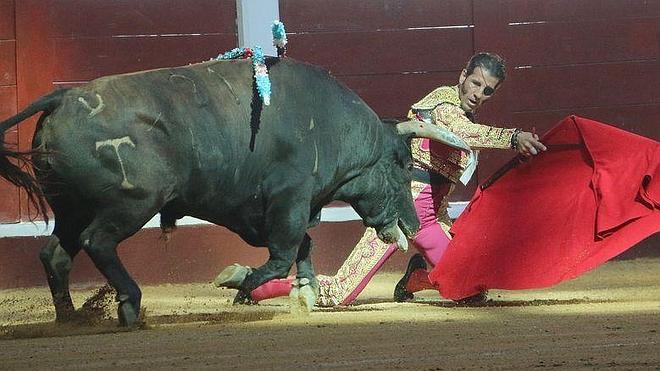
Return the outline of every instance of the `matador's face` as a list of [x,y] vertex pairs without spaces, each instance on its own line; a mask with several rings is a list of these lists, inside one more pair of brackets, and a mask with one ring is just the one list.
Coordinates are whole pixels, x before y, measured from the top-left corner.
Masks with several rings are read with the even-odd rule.
[[463,70],[459,78],[459,96],[461,104],[461,108],[466,112],[471,113],[475,113],[482,104],[493,96],[501,80],[491,75],[488,71],[479,66],[477,66],[470,75],[467,75],[467,70]]

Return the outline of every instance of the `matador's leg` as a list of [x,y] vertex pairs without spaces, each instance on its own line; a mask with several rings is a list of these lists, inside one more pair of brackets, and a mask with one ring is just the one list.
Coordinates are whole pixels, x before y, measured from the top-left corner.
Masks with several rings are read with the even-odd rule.
[[394,252],[397,248],[396,244],[388,245],[379,240],[373,228],[368,228],[356,246],[334,276],[317,275],[320,286],[320,292],[317,301],[317,305],[324,306],[347,305],[354,301],[377,271]]
[[425,186],[415,200],[415,205],[422,227],[413,240],[414,245],[423,254],[415,254],[409,261],[405,274],[397,284],[394,291],[394,300],[398,302],[412,299],[415,292],[427,289],[433,289],[434,287],[428,278],[427,262],[434,266],[440,261],[450,241],[449,229],[451,225],[447,210],[448,204],[446,196],[453,190],[453,184],[447,182]]
[[[356,246],[334,276],[316,275],[319,282],[320,290],[316,305],[324,306],[346,305],[351,303],[364,288],[371,278],[397,248],[395,244],[388,245],[379,240],[374,229],[368,228]],[[295,277],[286,277],[288,278],[271,280],[254,289],[251,293],[252,299],[257,302],[267,299],[289,295]],[[250,268],[235,264],[226,268],[218,277],[215,283],[219,286],[234,288],[235,283],[223,277],[230,277],[239,276],[237,281],[241,282],[245,275],[238,275],[236,271],[244,271]]]
[[[374,229],[368,228],[352,252],[334,276],[317,275],[320,285],[320,293],[316,305],[323,306],[347,305],[353,302],[373,276],[397,249],[397,244],[388,245],[379,240]],[[417,182],[412,182],[411,187],[412,196],[415,201],[427,185]],[[416,207],[420,219],[419,209]]]

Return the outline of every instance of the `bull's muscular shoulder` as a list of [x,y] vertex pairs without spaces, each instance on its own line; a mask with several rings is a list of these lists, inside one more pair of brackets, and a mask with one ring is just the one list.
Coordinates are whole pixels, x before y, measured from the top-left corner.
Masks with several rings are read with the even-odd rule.
[[457,87],[453,86],[442,86],[437,88],[428,94],[418,102],[412,105],[412,110],[432,110],[437,106],[444,103],[454,104],[452,105],[460,106],[460,101],[457,89]]

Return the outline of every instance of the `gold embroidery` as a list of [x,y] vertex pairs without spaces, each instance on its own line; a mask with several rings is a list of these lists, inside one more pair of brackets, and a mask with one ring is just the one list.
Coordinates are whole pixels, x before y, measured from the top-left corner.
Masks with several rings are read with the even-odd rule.
[[467,163],[467,157],[461,156],[460,151],[438,144],[434,144],[433,149],[433,156],[429,150],[421,148],[423,138],[414,138],[411,142],[411,148],[413,159],[415,166],[421,169],[430,171],[443,176],[453,182],[457,182],[462,172],[465,168]]
[[510,148],[511,137],[515,129],[502,128],[486,125],[473,123],[466,117],[464,111],[459,107],[449,104],[440,104],[434,110],[431,116],[436,124],[445,126],[446,128],[460,137],[472,148],[493,148],[506,149]]
[[[375,229],[371,228],[367,228],[364,234],[350,254],[334,276],[317,275],[320,286],[319,296],[317,300],[317,305],[322,306],[334,306],[339,305],[345,301],[355,290],[375,267],[388,251],[389,245],[378,239]],[[411,184],[411,191],[413,199],[417,198],[421,192],[427,185],[420,182],[413,181]]]
[[334,276],[317,275],[320,286],[319,296],[317,299],[317,305],[322,306],[334,306],[339,305],[348,298],[383,257],[390,246],[378,239],[375,229],[371,228],[367,228],[365,233],[351,253]]
[[[409,119],[415,117],[414,112],[419,112],[426,116],[431,112],[430,117],[434,124],[443,126],[463,139],[473,148],[498,148],[505,149],[510,147],[510,139],[515,129],[501,128],[472,123],[460,106],[460,100],[457,86],[450,87],[444,86],[436,89],[412,106],[412,110],[408,114]],[[467,165],[468,157],[462,152],[432,142],[429,150],[421,148],[422,138],[415,138],[411,143],[414,162],[416,167],[445,176],[453,182],[457,182]]]
[[458,87],[456,86],[451,87],[447,86],[442,86],[437,88],[416,103],[412,105],[412,110],[433,110],[437,106],[443,103],[449,103],[460,107],[460,99],[458,93]]
[[428,185],[424,183],[416,181],[412,181],[411,184],[411,191],[413,200],[416,200],[419,195],[422,191]]

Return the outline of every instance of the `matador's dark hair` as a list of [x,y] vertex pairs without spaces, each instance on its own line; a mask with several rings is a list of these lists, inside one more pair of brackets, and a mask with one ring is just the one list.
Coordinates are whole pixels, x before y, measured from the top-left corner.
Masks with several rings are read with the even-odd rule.
[[471,57],[466,67],[467,75],[471,75],[476,67],[480,67],[493,76],[499,79],[500,83],[504,81],[506,77],[506,68],[504,59],[495,53],[484,52],[480,52]]

